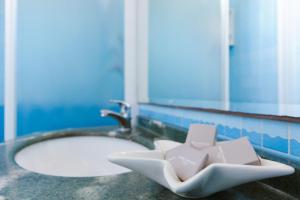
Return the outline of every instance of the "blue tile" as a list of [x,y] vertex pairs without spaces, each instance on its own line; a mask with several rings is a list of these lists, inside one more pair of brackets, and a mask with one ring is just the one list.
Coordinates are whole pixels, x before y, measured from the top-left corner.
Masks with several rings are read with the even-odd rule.
[[267,134],[263,134],[263,145],[266,149],[267,148],[278,151],[285,153],[288,153],[288,139],[286,139],[279,137],[271,137]]
[[183,116],[186,117],[191,118],[193,120],[197,121],[202,118],[201,115],[202,117],[201,112],[191,111],[189,113],[188,111],[188,116]]
[[0,143],[4,142],[4,106],[2,105],[0,105]]
[[170,122],[171,124],[176,126],[180,126],[181,120],[181,118],[177,116],[173,116],[171,117],[170,118]]
[[288,124],[287,122],[283,122],[270,120],[263,120],[263,133],[267,134],[272,137],[278,137],[287,138],[288,136]]
[[290,146],[291,154],[295,156],[299,156],[300,158],[300,124],[296,124],[297,123],[293,124],[290,124],[291,137]]
[[[192,112],[174,109],[160,109],[160,108],[148,110],[144,108],[140,110],[142,115],[146,115],[151,118],[156,119],[169,124],[185,128],[189,128],[190,124],[198,123],[201,124],[215,124],[217,127],[217,131],[219,135],[225,136],[229,138],[235,139],[244,136],[248,137],[252,144],[258,145],[258,146],[262,145],[267,148],[281,152],[288,153],[288,124],[284,122],[281,122],[269,120],[263,120],[237,117],[235,116],[224,115],[214,114],[209,114],[202,112]],[[300,124],[296,124],[292,126],[291,151],[292,155],[300,156]],[[263,145],[261,140],[263,139]]]
[[193,118],[191,123],[193,124],[197,124],[201,123],[201,120],[194,119]]
[[237,116],[236,116],[226,115],[228,116],[224,116],[224,124],[229,127],[239,129],[241,129],[241,122],[242,118]]
[[215,115],[216,114],[210,113],[203,113],[201,114],[202,118],[202,119],[205,123],[206,124],[213,124],[214,123]]
[[159,121],[166,123],[167,123],[168,115],[164,114],[161,114],[160,116],[160,120]]
[[227,126],[225,128],[225,136],[230,137],[228,138],[236,139],[241,137],[241,129],[235,128],[231,128]]
[[220,135],[225,135],[225,127],[223,125],[219,124],[217,126],[217,134]]
[[170,115],[167,114],[165,120],[166,123],[171,124],[172,124],[174,120],[173,121],[174,116]]
[[247,137],[248,137],[251,143],[256,145],[261,146],[262,144],[262,133],[261,135],[262,129],[262,122],[260,119],[244,118],[243,117],[242,128],[242,136]]
[[300,157],[300,142],[297,140],[293,139],[292,138],[290,142],[291,148],[291,153],[292,155]]
[[263,123],[263,146],[274,150],[286,153],[288,153],[288,123],[269,120],[264,120]]
[[142,116],[147,117],[149,114],[148,110],[143,109],[139,109],[139,115]]
[[224,121],[224,129],[225,136],[230,137],[228,138],[236,139],[241,137],[241,119],[240,117],[232,116],[225,116]]
[[254,132],[250,132],[246,130],[243,129],[242,131],[242,135],[243,137],[247,137],[252,144],[260,146],[262,145],[262,134],[260,133]]
[[182,118],[181,123],[181,127],[188,128],[189,128],[192,123],[193,125],[193,120],[188,118]]
[[215,114],[214,116],[214,120],[213,120],[215,125],[218,126],[218,125],[222,125],[224,121],[224,119],[226,116],[227,115],[219,114]]
[[150,115],[153,119],[158,120],[159,120],[159,113],[153,112],[151,110],[151,114]]

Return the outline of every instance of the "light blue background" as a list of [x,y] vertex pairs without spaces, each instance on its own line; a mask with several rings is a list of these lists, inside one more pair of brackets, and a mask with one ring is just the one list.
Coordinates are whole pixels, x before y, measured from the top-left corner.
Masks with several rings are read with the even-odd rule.
[[221,42],[220,33],[221,29],[220,4],[219,0],[157,0],[148,1],[150,5],[149,12],[149,96],[151,102],[167,104],[184,105],[207,107],[219,107],[222,99],[221,60]]
[[[150,4],[149,25],[149,90],[150,102],[172,105],[177,105],[223,109],[222,96],[225,86],[222,82],[221,43],[221,30],[220,1],[198,0],[151,0]],[[278,115],[278,72],[277,15],[276,0],[230,0],[230,7],[234,14],[234,46],[230,47],[230,110],[252,113],[273,114]]]
[[277,40],[277,7],[276,9],[277,0],[230,0],[230,7],[234,14],[234,34],[235,44],[230,50],[230,96],[231,110],[238,111],[271,114],[277,114],[278,100],[278,72],[277,61],[278,63],[277,52],[278,47]]
[[0,0],[0,142],[3,142],[4,138],[4,75],[3,77],[4,73],[4,0]]
[[106,102],[110,99],[123,99],[124,94],[123,83],[123,72],[124,62],[123,51],[124,47],[123,0],[72,0],[25,0],[19,1],[18,12],[17,80],[18,112],[18,136],[33,132],[76,127],[88,127],[115,124],[113,120],[99,118],[99,109],[105,108],[117,109]]

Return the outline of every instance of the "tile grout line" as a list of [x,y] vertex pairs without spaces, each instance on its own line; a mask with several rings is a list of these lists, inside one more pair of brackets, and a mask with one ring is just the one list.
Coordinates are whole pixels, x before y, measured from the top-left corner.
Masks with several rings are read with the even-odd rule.
[[243,124],[244,126],[243,122],[244,118],[242,117],[240,117],[240,138],[243,137]]
[[263,124],[263,120],[261,120],[260,123],[260,146],[263,147],[264,146],[263,143],[264,143],[263,138],[263,131],[264,127]]

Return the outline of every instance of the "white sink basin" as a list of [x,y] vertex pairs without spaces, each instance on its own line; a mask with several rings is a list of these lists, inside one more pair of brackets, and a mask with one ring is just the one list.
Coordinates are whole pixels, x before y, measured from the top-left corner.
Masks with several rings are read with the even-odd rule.
[[76,137],[70,137],[54,139],[36,143],[25,148],[18,152],[15,156],[15,160],[19,166],[33,172],[49,175],[71,177],[84,177],[105,176],[119,174],[129,172],[130,170],[111,163],[107,159],[107,155],[108,155],[114,152],[127,151],[134,151],[147,150],[147,148],[139,144],[127,140],[107,137],[91,136],[80,136]]

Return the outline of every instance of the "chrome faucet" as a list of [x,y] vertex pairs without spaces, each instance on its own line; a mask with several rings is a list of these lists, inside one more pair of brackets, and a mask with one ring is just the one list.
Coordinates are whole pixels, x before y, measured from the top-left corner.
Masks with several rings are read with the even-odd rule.
[[127,102],[119,100],[110,100],[111,103],[114,103],[119,105],[120,107],[120,113],[109,110],[103,109],[100,111],[101,117],[111,117],[118,121],[120,126],[120,130],[119,128],[118,131],[123,132],[129,132],[131,129],[131,106]]

